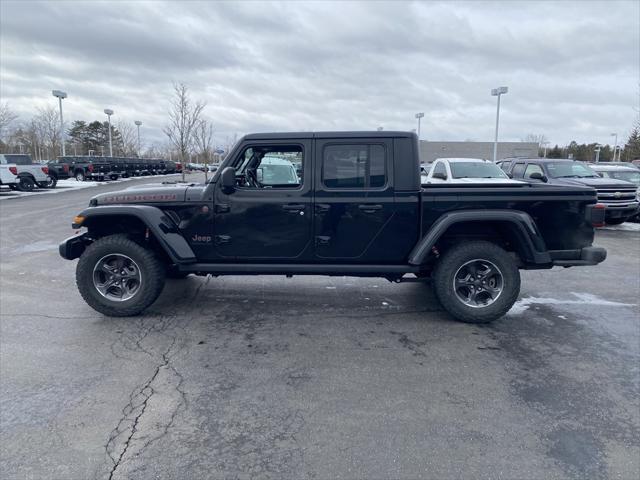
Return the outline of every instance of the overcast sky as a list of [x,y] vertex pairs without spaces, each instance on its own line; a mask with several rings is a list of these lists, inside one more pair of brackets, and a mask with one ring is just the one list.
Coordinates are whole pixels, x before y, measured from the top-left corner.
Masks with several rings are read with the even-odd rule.
[[496,98],[490,96],[490,89],[502,85],[510,86],[501,106],[501,140],[519,141],[529,133],[544,134],[553,143],[613,141],[609,133],[628,134],[640,107],[640,2],[524,2],[417,3],[391,2],[353,3],[311,2],[261,3],[175,2],[16,2],[0,1],[0,97],[26,120],[38,106],[55,105],[51,89],[64,89],[69,95],[64,104],[66,119],[101,120],[105,106],[115,110],[114,122],[141,120],[146,141],[166,141],[160,129],[165,123],[173,81],[186,82],[195,98],[207,101],[206,114],[215,124],[217,144],[228,134],[264,131],[376,129],[409,130],[416,128],[415,112],[424,112],[421,137],[432,140],[493,140]]

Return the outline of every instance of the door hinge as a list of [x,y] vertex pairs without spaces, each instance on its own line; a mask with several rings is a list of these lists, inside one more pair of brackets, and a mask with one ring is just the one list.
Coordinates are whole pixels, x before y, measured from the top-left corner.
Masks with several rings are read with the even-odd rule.
[[231,236],[227,235],[216,235],[214,238],[214,243],[217,245],[225,244],[230,242]]
[[316,245],[320,246],[321,245],[327,245],[330,243],[331,237],[329,236],[316,236]]

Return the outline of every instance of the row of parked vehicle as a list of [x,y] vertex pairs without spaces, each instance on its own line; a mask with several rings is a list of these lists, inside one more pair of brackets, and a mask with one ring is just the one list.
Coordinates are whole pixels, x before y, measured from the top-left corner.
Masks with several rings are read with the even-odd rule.
[[19,191],[31,191],[35,188],[55,188],[58,180],[74,178],[78,181],[91,180],[103,181],[138,176],[182,173],[182,163],[162,159],[150,158],[106,157],[84,156],[62,156],[45,164],[34,162],[29,154],[0,154],[0,184]]
[[519,183],[523,182],[534,183],[541,183],[558,186],[588,186],[597,190],[598,202],[605,207],[605,222],[614,225],[630,220],[640,221],[640,165],[626,162],[587,163],[568,159],[527,158],[503,158],[495,163],[484,159],[464,158],[437,158],[432,164],[422,165],[421,178],[423,184],[452,183],[490,183],[494,185]]
[[109,179],[113,180],[137,176],[156,175],[176,173],[182,173],[182,163],[156,158],[99,157],[91,156],[62,156],[57,159],[48,163],[49,174],[55,183],[58,179],[74,178],[78,181],[91,180],[103,181]]

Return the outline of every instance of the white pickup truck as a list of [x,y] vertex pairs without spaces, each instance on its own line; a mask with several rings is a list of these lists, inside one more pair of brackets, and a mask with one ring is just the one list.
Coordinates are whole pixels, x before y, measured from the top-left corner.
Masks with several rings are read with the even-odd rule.
[[15,188],[18,182],[17,171],[17,165],[13,164],[6,163],[6,160],[4,158],[0,158],[0,186],[6,186],[10,188]]
[[426,183],[430,184],[441,183],[453,184],[460,183],[520,184],[521,182],[510,179],[508,175],[501,170],[497,165],[490,161],[477,158],[438,158],[433,163],[427,175]]
[[48,166],[35,163],[33,163],[30,155],[22,154],[0,154],[0,164],[12,164],[16,167],[17,173],[17,183],[13,184],[9,184],[10,188],[21,191],[31,191],[37,186],[41,188],[48,188],[50,184],[50,179],[48,173]]

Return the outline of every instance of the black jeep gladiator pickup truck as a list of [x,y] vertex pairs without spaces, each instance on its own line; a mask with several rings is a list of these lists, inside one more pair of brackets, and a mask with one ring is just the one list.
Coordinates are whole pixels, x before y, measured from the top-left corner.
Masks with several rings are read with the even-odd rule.
[[504,315],[516,301],[520,287],[519,269],[543,269],[600,264],[606,257],[605,249],[592,246],[594,227],[604,223],[604,208],[596,202],[596,190],[582,186],[555,186],[536,184],[437,184],[421,187],[417,135],[404,132],[252,133],[239,141],[207,184],[154,184],[98,195],[75,217],[72,228],[87,230],[62,242],[59,250],[63,259],[78,259],[76,278],[80,294],[91,307],[108,316],[127,316],[139,314],[156,300],[163,288],[165,276],[208,275],[319,275],[384,277],[392,282],[431,281],[441,304],[455,319],[482,324]]

